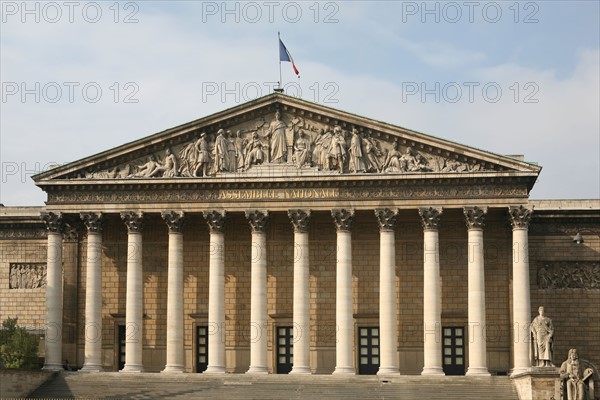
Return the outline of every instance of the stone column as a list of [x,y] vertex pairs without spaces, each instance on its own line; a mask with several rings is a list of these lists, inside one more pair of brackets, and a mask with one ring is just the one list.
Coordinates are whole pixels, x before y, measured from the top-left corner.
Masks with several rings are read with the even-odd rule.
[[487,352],[485,336],[486,318],[485,291],[484,256],[483,228],[485,224],[485,219],[487,212],[487,207],[482,208],[476,207],[464,207],[463,211],[465,216],[468,233],[468,314],[469,336],[469,365],[466,375],[490,376],[487,367]]
[[352,278],[351,224],[353,219],[354,213],[354,209],[333,209],[332,214],[337,231],[337,254],[336,277],[336,318],[337,332],[336,355],[336,366],[333,374],[355,374],[353,354],[354,340]]
[[512,373],[514,375],[526,371],[531,365],[529,352],[530,340],[530,333],[529,329],[531,316],[529,272],[528,237],[528,226],[531,218],[532,210],[521,206],[517,207],[509,207],[509,214],[513,230],[513,269],[512,296],[513,336],[513,353],[514,363]]
[[164,211],[160,214],[167,225],[169,230],[168,253],[168,277],[167,310],[166,366],[162,372],[169,373],[169,372],[182,373],[185,369],[184,330],[183,309],[184,311],[183,296],[183,236],[182,231],[184,223],[184,212]]
[[43,369],[48,370],[63,370],[62,357],[62,343],[63,313],[62,300],[63,296],[62,275],[62,240],[63,224],[62,213],[45,212],[41,214],[41,219],[45,222],[48,232],[47,255],[47,275],[46,298],[46,321],[45,346],[45,361]]
[[143,278],[142,255],[142,234],[143,212],[125,212],[120,214],[128,230],[127,276],[126,291],[126,344],[125,365],[121,372],[143,372],[142,354],[143,348]]
[[205,373],[226,373],[225,338],[224,332],[225,326],[224,257],[224,245],[225,211],[211,211],[203,213],[210,230],[209,285],[208,318],[209,331],[208,346],[208,365]]
[[294,342],[293,340],[293,366],[291,374],[310,374],[310,301],[309,278],[309,242],[308,227],[311,213],[310,210],[289,210],[288,214],[294,227],[294,253],[293,308]]
[[378,371],[378,375],[399,374],[398,365],[397,338],[397,300],[395,262],[395,234],[394,229],[396,222],[397,212],[390,209],[375,209],[375,215],[377,218],[380,230],[380,283],[379,306],[380,346],[380,367]]
[[439,220],[442,213],[442,208],[419,208],[419,214],[421,217],[424,230],[424,289],[423,293],[424,301],[424,367],[421,375],[444,375],[442,365],[441,342],[441,299],[439,261],[439,239],[438,230]]
[[84,354],[84,363],[82,371],[98,372],[102,371],[102,225],[103,213],[83,213],[79,215],[87,229],[87,251],[86,284],[85,309]]
[[245,215],[248,219],[252,230],[251,271],[251,331],[250,366],[247,373],[262,374],[267,374],[267,273],[266,230],[268,219],[268,211],[252,210],[254,211],[246,211]]

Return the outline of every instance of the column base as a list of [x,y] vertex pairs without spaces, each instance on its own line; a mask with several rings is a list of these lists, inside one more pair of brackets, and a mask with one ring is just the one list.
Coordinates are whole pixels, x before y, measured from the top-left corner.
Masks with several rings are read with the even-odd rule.
[[514,368],[510,371],[509,372],[509,376],[513,377],[514,376],[529,372],[530,372],[531,369],[528,367],[521,367],[519,368]]
[[355,371],[353,367],[336,367],[333,373],[331,374],[336,375],[347,375],[352,374],[350,375],[355,375]]
[[381,376],[384,375],[400,375],[399,369],[396,367],[380,367],[377,373],[377,375]]
[[139,373],[143,372],[143,366],[141,365],[125,365],[123,369],[118,372],[125,373]]
[[99,372],[103,371],[102,365],[101,364],[91,363],[85,363],[80,371],[83,372]]
[[310,367],[306,366],[293,366],[292,371],[291,369],[290,374],[311,374],[311,370]]
[[226,368],[223,366],[214,366],[209,365],[205,371],[202,373],[207,374],[222,374],[226,373]]
[[248,372],[247,370],[246,374],[268,374],[268,371],[266,367],[258,366],[250,366]]
[[491,375],[486,367],[469,367],[465,375],[468,376],[491,376]]
[[42,369],[42,370],[53,371],[57,371],[62,370],[64,369],[62,364],[45,364]]
[[434,375],[443,376],[446,374],[442,371],[444,370],[440,367],[425,367],[422,372],[421,375]]
[[160,372],[163,373],[184,373],[185,371],[185,367],[182,365],[166,365],[164,369]]

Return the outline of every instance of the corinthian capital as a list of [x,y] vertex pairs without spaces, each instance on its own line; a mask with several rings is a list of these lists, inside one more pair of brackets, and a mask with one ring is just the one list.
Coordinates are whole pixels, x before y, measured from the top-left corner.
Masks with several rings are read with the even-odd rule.
[[354,214],[354,209],[333,209],[331,212],[338,232],[350,232]]
[[476,206],[472,207],[464,207],[463,210],[467,227],[469,229],[482,229],[485,225],[485,218],[487,214],[487,207],[480,208]]
[[527,229],[532,216],[533,210],[525,207],[521,205],[522,206],[509,206],[509,215],[510,219],[513,229],[523,228]]
[[307,232],[310,220],[311,210],[292,209],[294,210],[288,210],[288,215],[290,218],[295,232],[303,233]]
[[396,222],[398,211],[396,210],[392,210],[388,208],[384,208],[382,209],[375,209],[374,212],[378,222],[381,231],[393,231]]
[[127,227],[129,233],[141,233],[143,226],[143,218],[144,212],[122,212],[120,215],[124,222]]
[[104,217],[103,213],[80,213],[80,217],[87,229],[89,233],[102,233],[103,217]]
[[249,221],[251,228],[253,232],[265,232],[268,221],[269,214],[267,210],[252,210],[250,211],[246,211],[245,214],[246,217]]
[[184,212],[180,211],[162,211],[161,216],[167,225],[170,233],[181,233],[184,224],[185,218]]
[[63,217],[62,213],[47,212],[43,212],[39,214],[41,218],[44,222],[46,226],[47,231],[51,233],[62,233],[64,228],[64,224]]
[[419,208],[418,212],[422,220],[422,223],[424,230],[437,230],[439,225],[440,219],[442,212],[442,208],[427,207],[425,208]]
[[210,210],[212,211],[207,211],[203,213],[204,217],[207,221],[207,223],[211,232],[216,232],[220,233],[224,232],[225,225],[226,219],[226,212],[222,211]]

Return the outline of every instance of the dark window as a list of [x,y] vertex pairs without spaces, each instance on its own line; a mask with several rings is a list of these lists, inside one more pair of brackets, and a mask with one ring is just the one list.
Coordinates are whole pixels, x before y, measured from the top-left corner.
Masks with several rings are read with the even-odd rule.
[[125,360],[126,338],[126,332],[125,325],[118,325],[118,361],[118,370],[120,370],[124,368],[125,364]]

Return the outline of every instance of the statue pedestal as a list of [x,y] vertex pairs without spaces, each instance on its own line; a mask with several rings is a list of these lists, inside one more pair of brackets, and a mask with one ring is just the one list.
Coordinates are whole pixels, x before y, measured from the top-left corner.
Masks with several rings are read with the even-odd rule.
[[536,400],[560,399],[560,381],[559,368],[555,367],[531,367],[525,372],[513,375],[511,377],[519,395],[519,399]]

